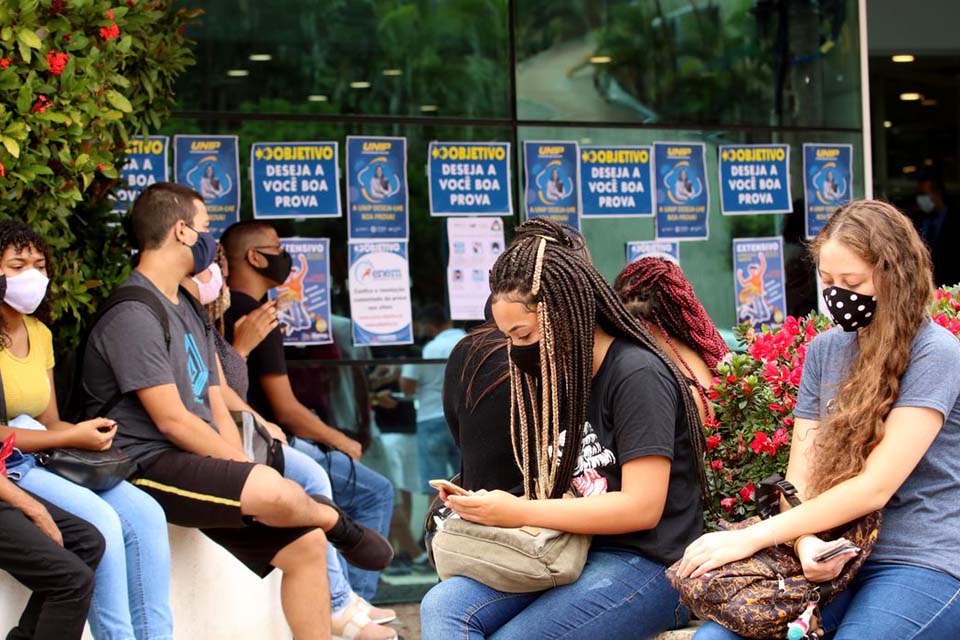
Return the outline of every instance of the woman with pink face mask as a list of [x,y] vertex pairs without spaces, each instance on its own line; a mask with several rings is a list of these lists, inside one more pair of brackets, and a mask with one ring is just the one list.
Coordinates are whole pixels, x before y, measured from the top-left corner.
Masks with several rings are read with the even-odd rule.
[[17,449],[7,463],[9,477],[21,487],[94,525],[106,540],[106,551],[96,572],[93,599],[88,618],[93,635],[98,640],[164,640],[173,638],[173,623],[169,603],[169,550],[164,513],[152,497],[125,481],[111,489],[96,493],[38,467],[32,453],[54,448],[71,447],[96,451],[110,448],[119,425],[109,419],[97,418],[74,424],[60,420],[53,383],[54,356],[52,335],[46,324],[49,320],[48,289],[53,268],[51,252],[44,239],[22,222],[0,220],[0,268],[8,283],[0,310],[0,370],[10,424],[0,426],[0,441],[15,433]]

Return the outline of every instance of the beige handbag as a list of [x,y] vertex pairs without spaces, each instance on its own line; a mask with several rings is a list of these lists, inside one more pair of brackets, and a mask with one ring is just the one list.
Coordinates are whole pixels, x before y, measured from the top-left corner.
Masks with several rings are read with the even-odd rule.
[[477,524],[458,517],[449,517],[437,530],[432,539],[433,557],[438,575],[442,580],[456,575],[469,577],[499,591],[515,593],[536,592],[572,583],[580,576],[585,564],[592,536],[534,527],[504,528]]

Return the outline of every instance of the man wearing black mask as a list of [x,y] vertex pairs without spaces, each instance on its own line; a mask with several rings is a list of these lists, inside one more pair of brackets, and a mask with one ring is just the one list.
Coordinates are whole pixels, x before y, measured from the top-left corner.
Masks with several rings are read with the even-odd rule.
[[[384,535],[388,535],[393,507],[393,488],[390,481],[360,463],[361,449],[360,443],[327,424],[296,398],[288,376],[281,327],[275,326],[258,345],[246,354],[249,377],[249,404],[266,418],[279,424],[289,435],[290,445],[314,458],[328,472],[332,485],[334,501],[355,520]],[[235,329],[245,316],[263,304],[269,290],[285,282],[292,269],[292,258],[282,247],[277,233],[270,225],[256,221],[245,221],[230,226],[221,238],[229,266],[228,284],[231,295],[231,305],[225,316],[225,337],[232,343]],[[366,599],[373,598],[380,574],[350,566],[348,570],[350,582],[357,594]]]

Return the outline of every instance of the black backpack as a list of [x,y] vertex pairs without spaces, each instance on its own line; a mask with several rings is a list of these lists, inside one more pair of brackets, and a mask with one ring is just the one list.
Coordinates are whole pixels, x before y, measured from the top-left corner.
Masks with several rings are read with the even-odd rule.
[[[168,315],[163,303],[156,293],[143,286],[128,285],[117,288],[102,305],[88,327],[74,356],[67,393],[59,395],[59,410],[62,420],[75,423],[94,417],[107,417],[109,413],[126,395],[119,390],[97,410],[87,416],[86,405],[87,394],[83,381],[83,369],[85,353],[90,335],[97,324],[110,310],[123,303],[134,302],[147,306],[162,327],[166,349],[170,352],[171,336]],[[206,332],[209,333],[210,327],[205,310],[189,292],[180,286],[181,300],[185,299],[202,321]]]

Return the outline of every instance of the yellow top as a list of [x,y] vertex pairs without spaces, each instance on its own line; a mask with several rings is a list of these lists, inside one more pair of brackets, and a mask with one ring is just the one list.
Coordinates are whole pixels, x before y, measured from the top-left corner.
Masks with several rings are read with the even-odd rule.
[[51,332],[43,323],[30,316],[24,316],[29,342],[29,352],[25,358],[20,358],[12,354],[7,347],[0,349],[0,374],[2,378],[9,420],[23,414],[33,417],[39,416],[48,406],[51,394],[48,372],[55,365]]

